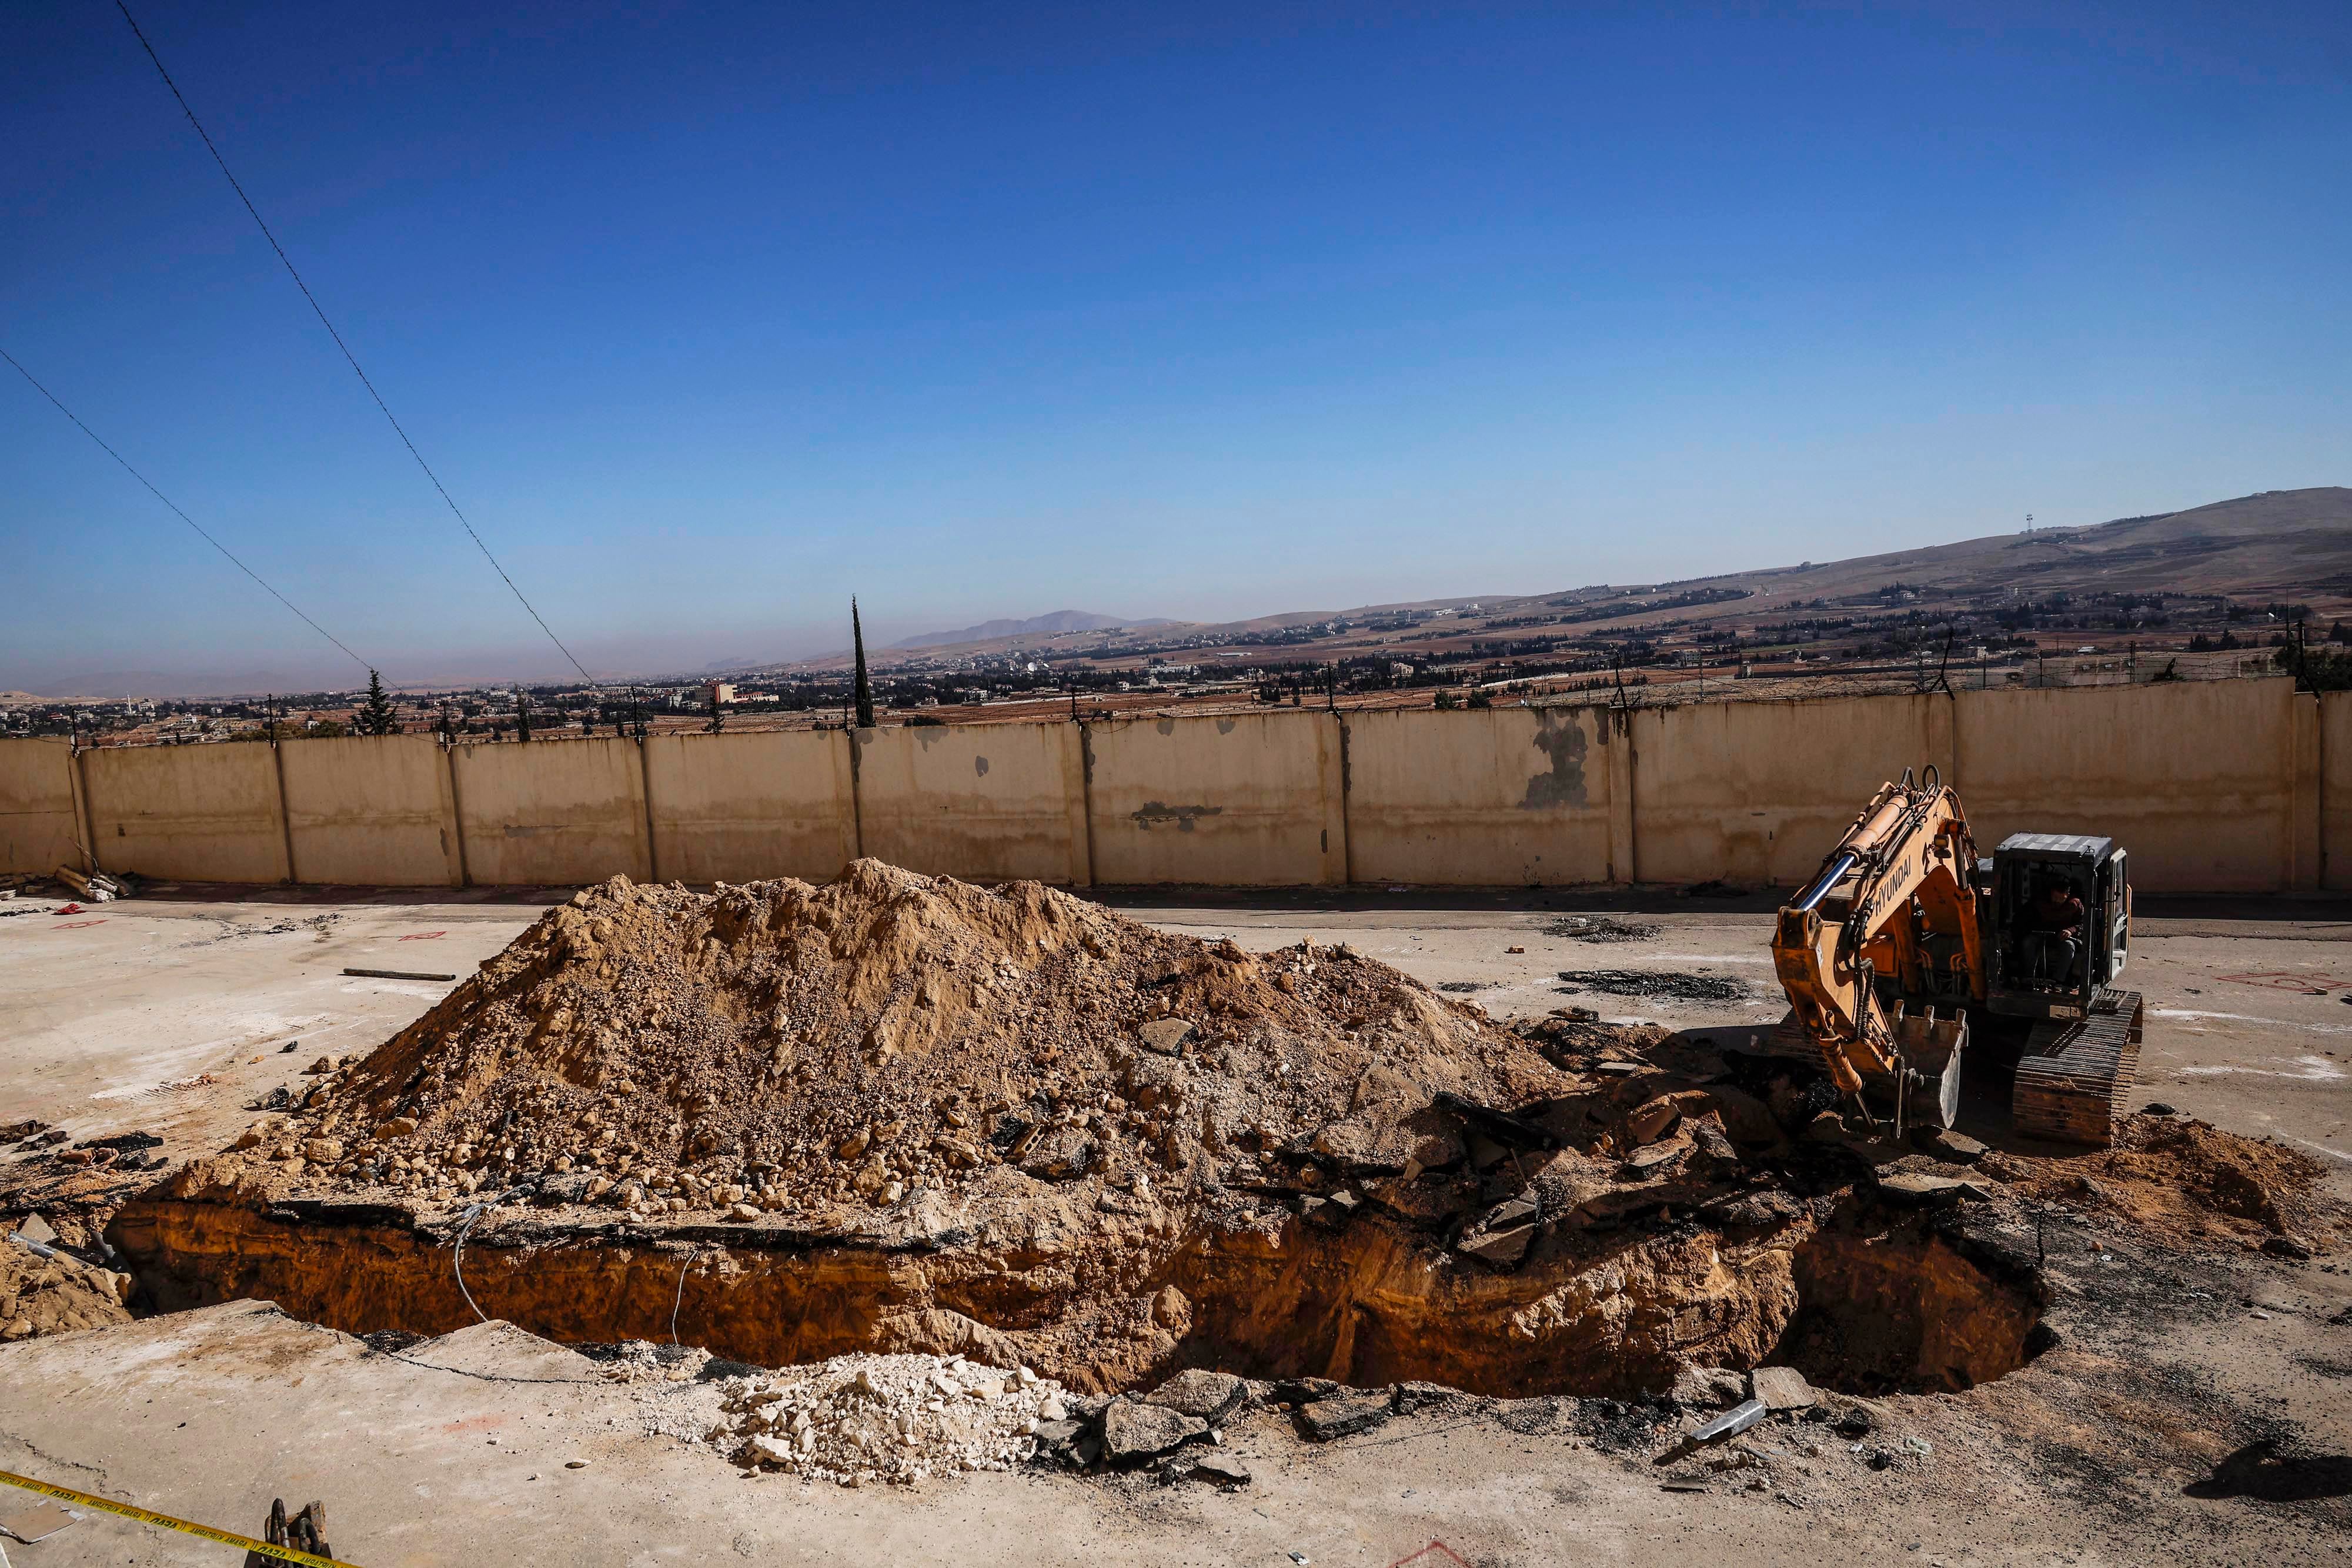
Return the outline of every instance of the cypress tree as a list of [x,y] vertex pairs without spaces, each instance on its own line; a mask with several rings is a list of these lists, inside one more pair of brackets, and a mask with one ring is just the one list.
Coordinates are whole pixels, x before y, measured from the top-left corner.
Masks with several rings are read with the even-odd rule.
[[855,677],[854,687],[856,727],[862,728],[873,728],[876,724],[872,694],[862,638],[862,626],[856,600],[853,595],[853,632],[855,664]]
[[399,727],[395,711],[384,690],[378,673],[371,668],[368,695],[362,706],[354,715],[353,727],[356,733],[368,736],[390,736],[397,733]]
[[519,742],[529,742],[531,737],[530,700],[527,693],[518,692],[517,737]]

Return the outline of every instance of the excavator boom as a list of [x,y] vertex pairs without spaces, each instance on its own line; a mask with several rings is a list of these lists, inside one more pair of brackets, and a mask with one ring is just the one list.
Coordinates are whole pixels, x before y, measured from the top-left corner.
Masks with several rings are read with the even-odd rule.
[[[1930,768],[1926,784],[1915,783],[1909,771],[1877,792],[1798,897],[1780,910],[1773,944],[1775,967],[1791,1003],[1794,1022],[1811,1041],[1835,1086],[1860,1107],[1865,1082],[1892,1093],[1898,1126],[1918,1110],[1946,1127],[1956,1113],[1958,1061],[1967,1037],[1961,1006],[1985,999],[1982,936],[1971,873],[1977,852],[1958,800]],[[1940,1018],[1932,1003],[1921,1018],[1882,998],[1881,980],[1903,996],[1949,998],[1951,1016]]]

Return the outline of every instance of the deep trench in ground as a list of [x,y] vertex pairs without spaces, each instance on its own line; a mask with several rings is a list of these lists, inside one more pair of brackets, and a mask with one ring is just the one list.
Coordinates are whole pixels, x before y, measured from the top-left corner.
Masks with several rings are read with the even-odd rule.
[[1956,1227],[1953,1214],[1895,1209],[1848,1196],[1822,1218],[1739,1239],[1686,1220],[1590,1238],[1574,1266],[1531,1277],[1451,1260],[1425,1237],[1370,1217],[1334,1229],[1302,1223],[1176,1238],[1150,1276],[1128,1282],[1137,1318],[1106,1321],[1097,1334],[1036,1334],[1066,1310],[1071,1276],[1034,1252],[984,1249],[956,1234],[885,1248],[795,1233],[684,1227],[660,1240],[613,1228],[509,1227],[463,1243],[382,1208],[245,1206],[145,1198],[124,1208],[110,1230],[156,1311],[183,1310],[237,1298],[269,1299],[293,1315],[348,1333],[445,1333],[488,1315],[559,1343],[678,1340],[734,1361],[779,1367],[859,1351],[919,1351],[1029,1364],[1076,1386],[1106,1393],[1148,1385],[1188,1365],[1267,1378],[1312,1375],[1365,1387],[1421,1379],[1501,1398],[1551,1395],[1635,1396],[1664,1391],[1684,1365],[1795,1364],[1816,1385],[1853,1392],[1963,1388],[2005,1375],[2028,1360],[2045,1294],[2036,1269]]

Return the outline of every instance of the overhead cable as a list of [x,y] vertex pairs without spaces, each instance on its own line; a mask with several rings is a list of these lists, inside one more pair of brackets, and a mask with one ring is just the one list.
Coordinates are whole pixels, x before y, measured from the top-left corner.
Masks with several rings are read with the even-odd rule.
[[340,350],[405,447],[485,558],[535,622],[590,685],[598,684],[538,612],[490,550],[395,417],[240,183],[122,0],[116,0],[118,8],[189,121]]
[[168,497],[17,361],[2,348],[0,356],[36,389],[152,494],[227,559],[311,628],[372,674],[374,667],[326,630],[256,572]]

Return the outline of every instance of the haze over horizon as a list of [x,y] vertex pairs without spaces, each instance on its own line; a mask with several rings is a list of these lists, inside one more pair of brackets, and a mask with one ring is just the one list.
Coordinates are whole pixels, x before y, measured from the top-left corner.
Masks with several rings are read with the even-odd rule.
[[[2352,476],[2352,313],[2340,277],[2352,245],[2352,17],[2340,7],[1927,7],[1897,15],[1242,10],[868,8],[832,17],[730,6],[646,17],[616,7],[253,5],[232,15],[155,0],[132,9],[237,175],[421,449],[542,615],[600,676],[836,649],[854,591],[873,643],[1057,610],[1217,622],[1297,609],[1696,576],[2147,513]],[[552,679],[566,669],[398,446],[110,5],[26,5],[0,76],[9,246],[0,254],[0,343],[199,522],[391,679]],[[362,673],[207,548],[18,378],[0,366],[0,546],[17,612],[0,622],[0,690],[109,672],[341,687]]]

